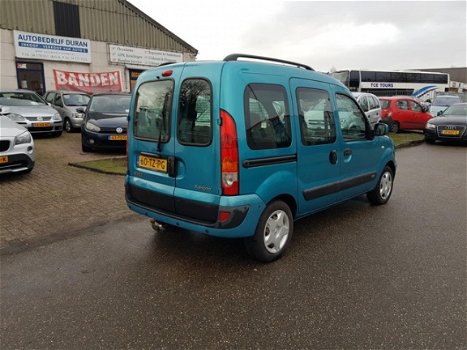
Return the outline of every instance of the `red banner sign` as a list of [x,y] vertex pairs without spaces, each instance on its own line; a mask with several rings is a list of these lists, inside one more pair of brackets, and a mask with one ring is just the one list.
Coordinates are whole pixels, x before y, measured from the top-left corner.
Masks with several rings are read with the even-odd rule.
[[64,90],[79,91],[89,93],[100,93],[121,92],[122,90],[120,71],[94,73],[80,72],[70,72],[57,70],[53,70],[54,74],[55,86],[57,90]]

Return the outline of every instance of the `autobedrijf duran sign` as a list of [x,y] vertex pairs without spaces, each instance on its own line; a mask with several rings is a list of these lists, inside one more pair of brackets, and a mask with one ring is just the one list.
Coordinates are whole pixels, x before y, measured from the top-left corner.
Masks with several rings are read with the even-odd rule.
[[90,40],[42,34],[14,31],[14,40],[16,53],[16,57],[21,58],[39,59],[57,61],[61,61],[87,63],[91,63],[91,44]]

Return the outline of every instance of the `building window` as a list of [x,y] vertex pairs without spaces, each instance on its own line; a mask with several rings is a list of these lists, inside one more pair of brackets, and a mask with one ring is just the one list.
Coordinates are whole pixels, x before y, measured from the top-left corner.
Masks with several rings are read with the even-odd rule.
[[55,34],[60,36],[75,37],[81,37],[80,28],[79,10],[79,6],[71,4],[54,1],[53,3],[55,26]]

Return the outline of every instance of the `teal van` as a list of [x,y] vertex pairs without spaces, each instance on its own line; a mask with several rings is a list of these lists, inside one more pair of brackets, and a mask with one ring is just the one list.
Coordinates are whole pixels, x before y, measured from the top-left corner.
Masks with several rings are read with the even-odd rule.
[[295,220],[363,194],[374,204],[385,204],[391,196],[396,168],[393,142],[386,136],[388,126],[378,123],[372,130],[365,115],[347,88],[332,77],[318,73],[306,65],[272,58],[233,53],[222,61],[190,62],[164,65],[140,74],[131,101],[128,132],[128,172],[125,178],[126,200],[130,209],[152,219],[153,227],[171,226],[219,237],[243,237],[248,254],[261,261],[272,261],[283,255],[291,241]]

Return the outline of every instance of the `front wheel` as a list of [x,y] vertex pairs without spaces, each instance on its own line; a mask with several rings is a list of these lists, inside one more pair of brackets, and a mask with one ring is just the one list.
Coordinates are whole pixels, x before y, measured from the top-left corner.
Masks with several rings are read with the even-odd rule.
[[67,133],[71,133],[73,131],[73,127],[70,120],[67,117],[64,122],[64,128]]
[[381,205],[387,203],[392,193],[394,177],[393,170],[388,166],[386,166],[383,171],[378,183],[373,190],[367,193],[367,197],[369,201],[373,204],[377,205]]
[[249,255],[259,261],[266,262],[271,262],[281,257],[285,252],[291,240],[293,232],[293,217],[290,209],[288,205],[281,201],[275,201],[266,208],[261,216],[255,232],[255,235],[244,239],[245,246]]

